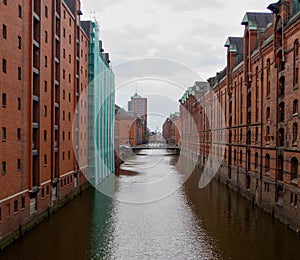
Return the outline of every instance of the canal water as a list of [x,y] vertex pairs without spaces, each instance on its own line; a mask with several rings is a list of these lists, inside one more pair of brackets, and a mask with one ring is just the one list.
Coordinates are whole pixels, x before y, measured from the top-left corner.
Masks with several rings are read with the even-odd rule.
[[[267,214],[252,205],[236,193],[215,180],[202,190],[198,188],[200,174],[196,169],[187,181],[171,194],[166,197],[153,202],[141,203],[129,203],[131,197],[134,202],[137,196],[143,196],[136,193],[136,189],[130,189],[130,183],[141,183],[154,182],[166,176],[173,179],[173,183],[180,182],[183,175],[176,166],[177,157],[163,150],[149,151],[145,150],[121,167],[120,175],[115,181],[116,191],[115,195],[116,199],[112,200],[95,189],[91,188],[49,218],[6,249],[0,255],[0,259],[174,259],[299,259],[300,240],[297,235]],[[127,202],[121,199],[125,197]]]

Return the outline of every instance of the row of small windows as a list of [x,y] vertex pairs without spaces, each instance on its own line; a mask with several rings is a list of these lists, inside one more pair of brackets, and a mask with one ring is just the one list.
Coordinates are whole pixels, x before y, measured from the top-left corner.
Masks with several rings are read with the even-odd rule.
[[[2,127],[1,132],[2,141],[5,142],[7,139],[7,131],[6,127]],[[16,136],[18,141],[22,140],[21,139],[21,129],[19,128],[17,128],[17,131]]]
[[73,182],[73,176],[71,176],[73,175],[69,176],[63,179],[61,179],[61,186],[62,188],[67,185],[68,185]]
[[[6,213],[2,212],[3,211],[3,207],[0,207],[0,220],[1,222],[3,217],[7,217],[11,215],[11,204],[9,203],[5,205],[5,209]],[[19,210],[19,202],[18,200],[14,200],[13,207],[13,211],[15,215]],[[21,200],[21,209],[22,211],[25,207],[25,197],[22,197]]]
[[[4,24],[3,23],[2,30],[2,37],[5,39],[7,39],[7,26]],[[22,47],[22,40],[21,36],[18,36],[17,41],[17,46],[20,50]]]
[[[279,120],[282,121],[284,120],[284,102],[281,102],[279,105]],[[295,99],[293,102],[292,114],[295,115],[299,114],[298,113],[298,99]],[[270,114],[271,116],[270,107],[267,107],[266,112],[266,119],[269,120],[270,120]]]
[[[69,150],[67,153],[67,159],[70,160],[71,158],[71,153]],[[62,152],[62,160],[65,160],[65,152]]]
[[[6,93],[2,93],[1,98],[2,107],[5,108],[7,107],[7,95]],[[17,109],[20,110],[21,110],[21,98],[17,98]]]
[[[1,164],[1,172],[4,176],[7,172],[7,163],[6,161],[2,161]],[[21,159],[17,159],[17,171],[21,171]]]
[[[22,6],[20,5],[18,5],[18,17],[21,18],[22,18]],[[3,0],[3,4],[7,5],[7,0]]]
[[[6,59],[2,59],[2,71],[3,73],[7,73],[7,61]],[[17,74],[18,80],[21,80],[22,78],[22,72],[21,67],[18,67],[17,70]]]

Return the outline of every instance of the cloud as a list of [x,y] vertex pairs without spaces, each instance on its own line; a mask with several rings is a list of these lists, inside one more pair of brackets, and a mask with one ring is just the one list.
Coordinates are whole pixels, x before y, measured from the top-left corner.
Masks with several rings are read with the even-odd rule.
[[153,0],[156,1],[161,5],[165,5],[174,11],[180,12],[187,11],[196,11],[200,9],[212,9],[217,8],[219,9],[224,7],[224,5],[223,1],[217,0],[208,0],[210,1],[202,0],[203,1],[199,0],[198,1],[192,0],[171,0],[173,1],[165,0]]

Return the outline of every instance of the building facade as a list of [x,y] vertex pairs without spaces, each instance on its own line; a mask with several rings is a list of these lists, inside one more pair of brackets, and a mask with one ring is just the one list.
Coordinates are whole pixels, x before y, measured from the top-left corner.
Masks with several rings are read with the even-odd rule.
[[[268,8],[273,13],[246,13],[242,21],[244,28],[244,35],[240,37],[229,37],[225,44],[227,51],[227,67],[215,76],[209,79],[210,90],[189,89],[181,99],[181,109],[182,135],[185,135],[183,147],[191,157],[196,157],[200,165],[212,165],[214,158],[220,158],[220,152],[225,151],[218,175],[221,180],[240,192],[254,203],[268,212],[296,231],[300,231],[299,205],[298,200],[300,195],[299,164],[300,157],[298,100],[300,96],[299,87],[299,50],[300,24],[299,1],[288,0],[271,4]],[[224,126],[207,112],[211,110],[217,115],[221,115],[220,111],[214,110],[212,96],[216,97],[222,109],[225,120]],[[190,114],[197,126],[198,138],[197,144],[189,141],[188,134],[194,130],[185,118],[185,114]]]
[[88,99],[82,100],[79,105],[80,96],[87,92],[89,80],[88,68],[90,35],[83,29],[80,19],[80,0],[30,0],[28,1],[1,1],[1,17],[0,58],[1,62],[0,85],[1,104],[0,109],[0,126],[1,130],[0,155],[1,170],[0,181],[0,232],[1,248],[17,237],[21,235],[36,222],[40,221],[40,216],[48,214],[70,195],[79,191],[86,183],[85,174],[87,170],[88,158]]
[[175,114],[171,114],[170,117],[167,118],[163,124],[163,138],[165,139],[166,143],[170,145],[179,146],[180,144],[180,114],[178,113],[173,113]]
[[114,101],[115,99],[115,77],[110,65],[109,54],[104,52],[100,38],[100,26],[97,21],[89,21],[85,22],[82,22],[82,26],[89,36],[88,80],[89,81],[87,94],[88,100],[88,175],[89,181],[96,185],[100,184],[102,180],[115,171],[114,158],[114,129],[115,107]]
[[139,145],[143,143],[144,129],[144,121],[137,115],[132,112],[126,111],[126,110],[119,107],[118,106],[118,111],[116,114],[116,121],[118,122],[117,127],[118,125],[118,137],[119,145],[126,145],[132,147]]
[[129,100],[128,103],[128,111],[131,112],[135,113],[142,121],[144,126],[142,127],[144,128],[143,133],[143,141],[146,141],[147,129],[147,98],[143,98],[139,95],[136,92],[131,98],[130,102]]

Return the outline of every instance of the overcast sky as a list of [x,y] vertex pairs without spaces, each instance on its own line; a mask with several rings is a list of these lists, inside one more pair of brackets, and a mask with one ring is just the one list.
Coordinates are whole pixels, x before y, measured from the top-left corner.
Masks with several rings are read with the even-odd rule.
[[[270,12],[265,8],[270,4],[277,1],[270,0],[172,0],[82,0],[83,19],[89,19],[94,16],[101,23],[101,36],[105,51],[110,53],[113,70],[125,62],[147,57],[156,57],[170,59],[176,63],[184,64],[199,75],[199,78],[190,77],[187,84],[191,84],[196,80],[204,80],[214,75],[225,67],[226,55],[224,44],[228,36],[242,36],[244,27],[240,24],[246,11]],[[137,80],[139,94],[147,97],[150,88],[155,85],[158,92],[155,99],[149,96],[148,113],[159,110],[158,106],[163,112],[166,117],[171,112],[178,110],[178,100],[184,92],[184,88],[176,86],[170,91],[166,84],[156,80],[146,83],[142,80]],[[116,103],[125,108],[130,97],[135,91],[136,82],[129,82],[125,88],[119,89],[120,76],[116,73],[117,88]],[[160,120],[150,117],[150,128],[155,129],[163,120],[161,115]],[[173,100],[172,105],[163,102],[159,104],[157,96],[169,97]],[[126,66],[121,65],[123,75]],[[158,78],[165,78],[162,76],[154,75]],[[145,72],[141,77],[148,76]]]

